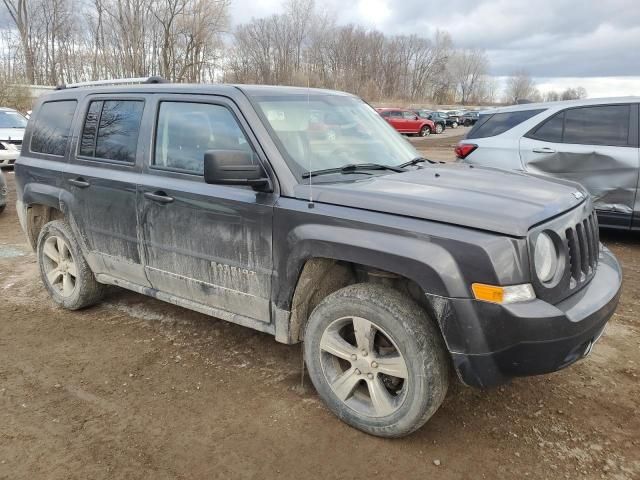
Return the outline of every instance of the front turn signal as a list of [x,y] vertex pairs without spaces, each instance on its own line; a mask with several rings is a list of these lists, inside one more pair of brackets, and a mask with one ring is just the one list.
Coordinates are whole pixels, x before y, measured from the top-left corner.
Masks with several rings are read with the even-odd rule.
[[499,286],[477,283],[472,283],[472,289],[475,299],[493,303],[504,304],[529,301],[535,299],[535,293],[531,284],[527,284],[507,286]]

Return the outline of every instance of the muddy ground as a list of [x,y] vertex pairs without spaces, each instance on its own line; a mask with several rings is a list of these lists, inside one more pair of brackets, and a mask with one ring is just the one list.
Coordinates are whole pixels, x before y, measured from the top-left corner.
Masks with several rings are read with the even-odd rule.
[[[402,440],[384,440],[367,436],[341,423],[321,404],[308,379],[301,383],[301,347],[280,345],[269,336],[126,291],[114,291],[100,306],[77,312],[63,311],[50,301],[38,277],[34,256],[25,242],[16,217],[13,173],[9,173],[10,203],[0,221],[0,479],[250,478],[333,479],[351,478],[444,479],[549,478],[640,479],[640,321],[640,235],[603,233],[603,240],[617,255],[624,267],[625,288],[620,307],[590,357],[564,371],[540,377],[518,379],[499,389],[480,391],[454,385],[443,406],[423,429]],[[456,137],[416,140],[428,156],[449,158]]]

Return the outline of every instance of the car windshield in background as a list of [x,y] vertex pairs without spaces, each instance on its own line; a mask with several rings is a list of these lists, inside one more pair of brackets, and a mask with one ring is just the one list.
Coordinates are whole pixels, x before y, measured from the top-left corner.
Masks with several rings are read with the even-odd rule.
[[25,128],[27,124],[27,119],[17,112],[7,111],[0,111],[0,128]]
[[[296,176],[301,179],[305,172],[329,169],[338,169],[347,165],[372,164],[395,166],[403,164],[419,156],[418,152],[385,121],[374,109],[358,98],[335,95],[306,95],[288,96],[274,96],[254,97],[274,135],[289,166]],[[368,173],[385,174],[392,170],[379,169]]]
[[546,109],[533,109],[531,110],[526,110],[510,112],[489,114],[481,114],[475,125],[466,137],[467,139],[491,137],[501,134],[505,132],[538,114]]

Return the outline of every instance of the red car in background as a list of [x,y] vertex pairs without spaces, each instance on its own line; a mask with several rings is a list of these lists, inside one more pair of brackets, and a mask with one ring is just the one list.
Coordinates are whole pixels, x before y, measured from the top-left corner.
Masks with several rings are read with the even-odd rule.
[[409,110],[394,108],[378,108],[377,110],[379,114],[399,132],[405,134],[412,134],[425,137],[436,131],[434,121],[419,117],[416,113]]

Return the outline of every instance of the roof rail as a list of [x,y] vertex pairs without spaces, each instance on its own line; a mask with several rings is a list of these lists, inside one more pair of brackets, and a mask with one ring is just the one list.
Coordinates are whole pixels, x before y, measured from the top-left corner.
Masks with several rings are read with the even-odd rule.
[[56,90],[94,86],[122,85],[125,84],[150,84],[169,83],[169,81],[159,76],[151,76],[149,77],[126,78],[106,80],[90,81],[67,84],[61,84],[56,87]]

